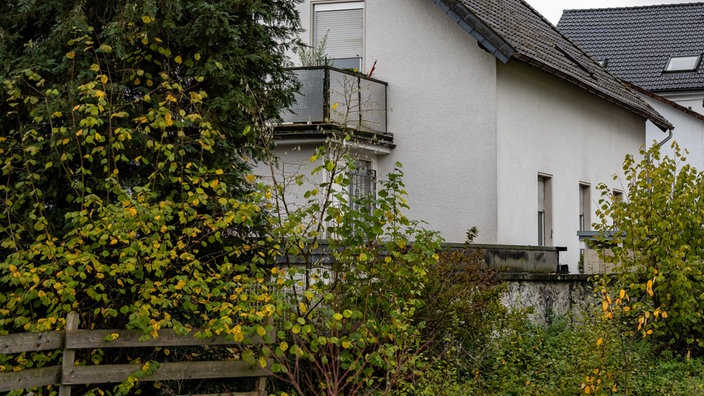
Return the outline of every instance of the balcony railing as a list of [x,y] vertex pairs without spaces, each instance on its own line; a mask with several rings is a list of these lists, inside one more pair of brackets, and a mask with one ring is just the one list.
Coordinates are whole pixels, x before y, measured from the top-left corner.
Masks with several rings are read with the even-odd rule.
[[306,67],[292,69],[300,85],[300,90],[295,96],[295,103],[281,114],[282,122],[276,130],[331,129],[343,130],[367,136],[382,137],[382,140],[389,140],[391,135],[387,133],[387,112],[386,93],[387,83],[355,73],[330,67]]

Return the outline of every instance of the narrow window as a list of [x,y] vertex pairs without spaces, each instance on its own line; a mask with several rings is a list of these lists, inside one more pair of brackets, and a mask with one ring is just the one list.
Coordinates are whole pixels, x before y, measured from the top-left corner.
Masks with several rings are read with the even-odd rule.
[[590,205],[591,201],[590,194],[590,185],[585,183],[580,183],[579,188],[579,230],[582,231],[591,230],[591,209]]
[[356,210],[371,212],[372,208],[365,201],[359,202],[365,198],[374,197],[376,193],[376,171],[372,167],[371,161],[361,160],[357,160],[355,163],[355,168],[350,171],[350,197],[351,207]]
[[551,190],[551,179],[549,176],[539,175],[538,178],[538,246],[549,246],[552,242],[552,213]]
[[325,53],[333,67],[342,68],[362,69],[362,64],[364,45],[364,2],[343,2],[341,3],[318,4],[314,5],[314,44],[316,48],[320,47],[322,42],[325,41]]

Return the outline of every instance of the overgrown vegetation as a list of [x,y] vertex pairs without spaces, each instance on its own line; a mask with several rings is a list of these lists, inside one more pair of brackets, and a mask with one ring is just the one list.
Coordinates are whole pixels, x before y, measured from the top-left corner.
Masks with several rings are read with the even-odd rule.
[[627,321],[635,331],[649,338],[661,347],[682,355],[699,356],[704,352],[704,299],[700,298],[704,295],[704,230],[701,225],[704,221],[704,175],[687,163],[679,148],[675,145],[674,158],[661,157],[657,147],[641,151],[641,161],[629,155],[624,163],[628,195],[626,200],[613,200],[608,189],[602,187],[599,215],[602,221],[596,226],[609,240],[610,248],[603,250],[601,257],[621,274],[612,278],[612,285],[603,285],[612,297],[606,302],[619,319]]
[[[107,2],[50,0],[38,2],[10,0],[0,4],[0,168],[0,334],[62,329],[69,310],[79,312],[83,328],[136,328],[151,336],[167,326],[181,333],[193,328],[206,328],[205,333],[231,333],[242,308],[235,303],[250,294],[249,279],[261,279],[257,266],[265,261],[256,252],[267,228],[265,193],[256,189],[249,163],[263,153],[253,119],[272,119],[291,98],[291,84],[284,55],[299,24],[293,1],[172,1],[130,0]],[[41,353],[0,358],[1,370],[37,367],[52,363],[58,356]],[[118,356],[98,354],[78,357],[82,364],[149,360],[139,351],[126,351]]]
[[[349,136],[335,136],[311,158],[314,175],[263,183],[252,174],[252,161],[272,159],[269,122],[290,99],[292,85],[283,66],[298,24],[293,1],[138,1],[94,2],[49,0],[41,2],[9,1],[0,6],[0,78],[2,82],[0,128],[0,334],[63,329],[67,312],[77,311],[86,328],[135,328],[152,338],[161,327],[184,333],[197,327],[203,336],[224,333],[241,346],[207,351],[217,358],[242,359],[272,371],[271,390],[279,394],[520,395],[609,394],[645,395],[654,394],[688,395],[704,393],[702,230],[702,174],[682,162],[683,157],[661,158],[656,148],[642,152],[641,162],[629,155],[624,165],[629,196],[615,202],[605,186],[600,204],[603,259],[619,267],[621,273],[594,280],[595,306],[573,321],[559,321],[546,328],[528,323],[521,312],[511,312],[499,302],[503,288],[475,248],[441,253],[441,238],[405,216],[407,206],[400,164],[381,181],[376,195],[350,195],[351,176],[356,165]],[[99,352],[78,357],[79,364],[204,358],[186,347],[146,356],[141,351]],[[169,384],[142,385],[134,377],[119,386],[97,385],[76,390],[88,394],[169,393]],[[35,353],[0,357],[0,372],[55,364],[56,354]],[[304,205],[289,201],[287,188],[315,179],[324,181],[307,185]],[[315,63],[324,59],[323,46],[302,54]]]
[[685,156],[676,145],[674,158],[661,157],[657,146],[640,152],[641,160],[629,155],[623,163],[628,193],[624,200],[614,200],[610,189],[601,185],[602,196],[598,212],[601,256],[617,272],[593,278],[594,306],[575,319],[565,318],[545,328],[510,315],[504,321],[492,321],[495,337],[487,340],[487,346],[471,376],[464,376],[461,387],[445,387],[456,394],[559,395],[569,394],[688,395],[704,393],[701,324],[703,281],[701,274],[702,225],[702,174],[686,162]]
[[[479,395],[555,395],[578,394],[611,395],[695,395],[704,391],[704,382],[701,378],[704,362],[700,359],[678,357],[666,351],[658,351],[647,339],[624,336],[623,331],[611,322],[598,319],[587,322],[569,323],[566,319],[555,322],[546,328],[525,323],[507,332],[491,346],[492,355],[483,362],[482,370],[465,384],[464,392]],[[468,394],[460,391],[453,394]]]

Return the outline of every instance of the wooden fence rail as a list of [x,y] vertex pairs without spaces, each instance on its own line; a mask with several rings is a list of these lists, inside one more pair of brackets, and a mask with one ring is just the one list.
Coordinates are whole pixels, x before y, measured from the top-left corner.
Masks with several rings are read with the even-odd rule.
[[[66,330],[37,333],[29,333],[0,336],[0,354],[11,354],[52,350],[63,350],[61,366],[44,367],[0,374],[0,392],[53,385],[59,385],[59,396],[71,396],[71,386],[105,383],[118,383],[124,381],[131,375],[141,370],[142,364],[126,364],[83,366],[75,366],[75,350],[138,347],[198,346],[211,345],[233,345],[238,344],[222,336],[200,338],[193,335],[177,335],[171,330],[159,330],[157,338],[140,341],[143,333],[136,330],[78,330],[78,314],[72,313],[67,316]],[[266,394],[266,381],[267,371],[257,366],[253,366],[241,360],[223,360],[221,361],[210,361],[163,363],[150,375],[140,378],[140,381],[153,381],[257,377],[255,389],[249,392],[228,393],[233,396],[262,396]],[[118,334],[114,341],[107,341],[111,334]],[[251,341],[256,343],[264,341],[259,339]]]

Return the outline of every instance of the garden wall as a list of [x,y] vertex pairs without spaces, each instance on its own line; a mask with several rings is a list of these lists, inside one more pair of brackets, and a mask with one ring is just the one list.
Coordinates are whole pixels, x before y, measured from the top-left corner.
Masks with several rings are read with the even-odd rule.
[[505,305],[514,308],[525,308],[532,307],[533,312],[528,316],[533,323],[547,325],[557,318],[572,315],[577,318],[581,317],[585,309],[589,309],[595,301],[589,275],[550,274],[528,273],[500,273],[500,278],[507,283],[508,288],[502,300]]

